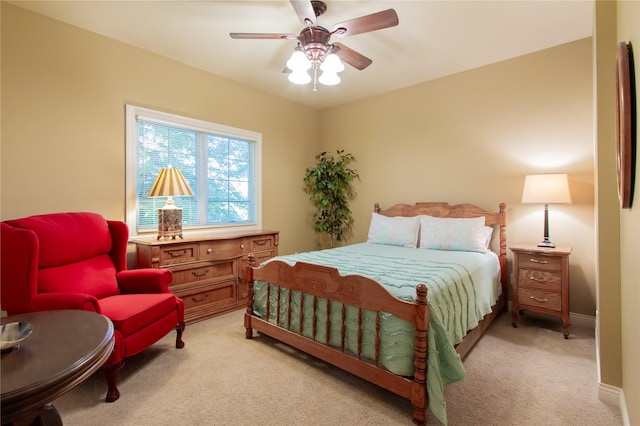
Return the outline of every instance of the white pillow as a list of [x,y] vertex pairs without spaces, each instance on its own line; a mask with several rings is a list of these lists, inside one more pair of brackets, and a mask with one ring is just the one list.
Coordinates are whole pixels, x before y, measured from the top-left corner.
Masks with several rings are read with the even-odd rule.
[[467,218],[439,218],[426,215],[420,216],[420,248],[457,251],[463,251],[486,252],[485,217]]
[[485,246],[488,250],[490,247],[490,245],[494,228],[492,227],[494,226],[485,226],[484,228]]
[[367,242],[371,243],[380,244],[393,245],[405,247],[416,248],[420,223],[420,216],[408,217],[396,216],[398,217],[389,217],[373,212],[369,229]]

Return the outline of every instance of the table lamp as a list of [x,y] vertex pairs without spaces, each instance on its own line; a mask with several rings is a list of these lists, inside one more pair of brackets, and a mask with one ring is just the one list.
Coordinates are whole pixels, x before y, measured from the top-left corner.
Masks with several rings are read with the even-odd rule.
[[536,245],[542,247],[554,248],[556,245],[549,240],[548,213],[548,204],[563,203],[571,203],[571,197],[569,187],[567,174],[539,174],[535,175],[526,175],[522,198],[522,203],[536,203],[545,205],[544,216],[544,240]]
[[167,168],[162,168],[148,194],[149,197],[163,196],[168,197],[164,206],[158,209],[158,232],[157,239],[165,238],[174,239],[177,237],[183,238],[182,231],[182,208],[177,207],[173,200],[172,196],[192,196],[193,193],[182,173],[176,168],[172,168],[170,164]]

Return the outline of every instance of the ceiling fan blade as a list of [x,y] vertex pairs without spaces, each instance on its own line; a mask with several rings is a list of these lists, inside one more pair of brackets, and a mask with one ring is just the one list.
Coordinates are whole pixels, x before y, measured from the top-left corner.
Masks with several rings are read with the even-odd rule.
[[300,21],[305,25],[317,25],[317,21],[316,16],[314,9],[310,0],[290,0],[291,3]]
[[362,70],[369,66],[373,61],[370,59],[350,48],[340,43],[333,43],[333,47],[337,49],[336,53],[340,59],[350,65],[359,70]]
[[230,37],[234,39],[298,39],[298,36],[293,34],[277,33],[230,33]]
[[397,14],[394,9],[390,9],[357,18],[334,25],[332,30],[332,34],[339,37],[346,37],[354,35],[378,30],[398,25],[399,21]]

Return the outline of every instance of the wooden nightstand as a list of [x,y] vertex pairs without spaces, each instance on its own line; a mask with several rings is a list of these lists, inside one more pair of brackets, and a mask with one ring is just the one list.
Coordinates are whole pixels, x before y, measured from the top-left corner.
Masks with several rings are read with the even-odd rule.
[[513,272],[513,291],[512,324],[517,327],[518,316],[523,310],[527,310],[538,313],[559,316],[562,320],[565,340],[569,337],[569,256],[573,247],[563,246],[558,246],[554,248],[539,247],[534,244],[517,244],[510,247],[514,255]]

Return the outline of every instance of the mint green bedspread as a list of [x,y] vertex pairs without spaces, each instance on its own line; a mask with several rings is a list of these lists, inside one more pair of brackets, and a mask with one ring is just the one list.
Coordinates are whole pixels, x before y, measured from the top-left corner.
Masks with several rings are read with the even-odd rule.
[[[430,328],[428,334],[427,387],[430,409],[442,423],[446,424],[446,406],[443,393],[445,385],[464,379],[465,373],[462,362],[454,347],[491,309],[501,292],[499,262],[495,253],[432,250],[366,243],[360,243],[344,247],[277,257],[268,261],[281,260],[292,265],[299,261],[335,267],[343,275],[355,274],[372,278],[384,286],[391,294],[402,300],[415,301],[415,287],[421,283],[427,285],[430,310]],[[382,312],[380,324],[380,364],[391,372],[404,376],[413,376],[415,332],[410,323]],[[316,341],[339,347],[341,343],[341,305],[332,302],[329,314],[331,324],[328,339],[325,332],[326,314],[325,303],[318,302]],[[375,336],[375,313],[363,310],[362,329],[362,356],[374,360]],[[358,310],[347,305],[345,325],[345,349],[357,354]],[[313,303],[312,297],[294,291],[292,295],[292,330],[300,332],[299,315],[301,303],[306,307]],[[254,313],[264,319],[266,311],[266,283],[257,281],[254,285]],[[313,310],[303,308],[303,336],[312,337]],[[281,303],[280,326],[286,327],[288,304]],[[274,307],[277,292],[272,285],[271,296]],[[276,312],[270,312],[269,322],[276,323]],[[288,289],[280,289],[281,297],[288,297]]]

